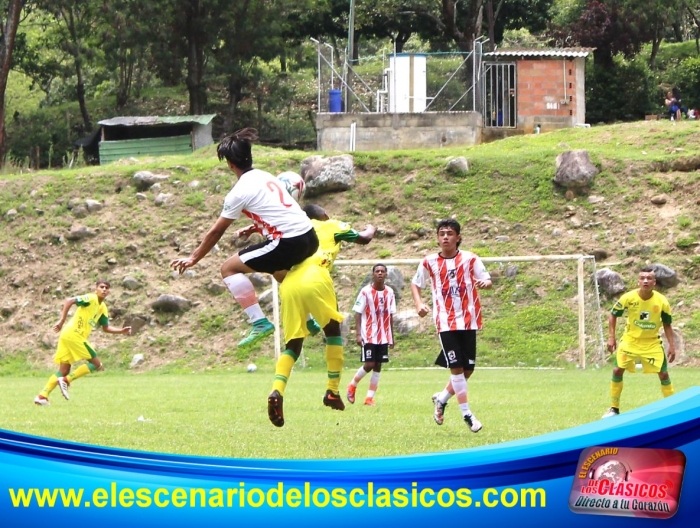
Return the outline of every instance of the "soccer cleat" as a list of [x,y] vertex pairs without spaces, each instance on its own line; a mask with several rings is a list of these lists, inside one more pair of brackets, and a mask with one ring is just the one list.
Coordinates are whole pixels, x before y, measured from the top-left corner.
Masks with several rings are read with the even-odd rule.
[[620,413],[619,408],[615,407],[610,407],[607,412],[603,414],[602,418],[607,418],[621,414]]
[[444,411],[448,403],[443,403],[438,399],[439,393],[435,393],[432,397],[432,401],[434,405],[434,412],[433,416],[434,420],[437,425],[442,425],[444,421]]
[[281,427],[284,425],[283,408],[283,396],[277,390],[273,390],[268,397],[268,416],[272,424],[277,427]]
[[49,399],[41,395],[37,395],[34,400],[34,404],[41,406],[49,406],[50,404]]
[[57,378],[57,383],[60,390],[63,396],[66,400],[69,400],[70,398],[68,391],[68,386],[69,388],[70,383],[66,377],[62,376]]
[[266,319],[253,323],[253,327],[248,335],[238,343],[238,347],[246,347],[254,344],[273,333],[275,328],[273,324]]
[[349,402],[349,403],[354,404],[355,400],[355,398],[356,386],[349,384],[347,388],[347,398]]
[[374,397],[367,397],[364,401],[364,405],[369,406],[375,406],[376,404],[373,398]]
[[307,328],[310,333],[311,336],[315,336],[320,333],[322,329],[316,320],[312,318],[312,319],[307,320]]
[[325,394],[323,400],[324,405],[331,408],[335,410],[343,411],[346,408],[339,393],[333,393],[329,388]]
[[479,432],[483,427],[481,422],[472,414],[470,415],[464,416],[465,423],[469,426],[471,431],[475,433]]

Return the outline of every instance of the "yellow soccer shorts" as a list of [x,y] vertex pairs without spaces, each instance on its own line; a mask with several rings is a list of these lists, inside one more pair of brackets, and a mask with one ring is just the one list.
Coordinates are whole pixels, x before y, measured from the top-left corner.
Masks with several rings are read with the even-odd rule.
[[337,311],[337,301],[331,277],[327,270],[319,266],[306,266],[302,264],[301,268],[291,271],[285,278],[280,287],[282,326],[286,343],[293,339],[304,338],[309,335],[306,323],[308,314],[312,315],[323,329],[331,320],[341,322],[344,316]]
[[59,337],[57,349],[54,358],[54,363],[59,364],[63,363],[72,364],[78,361],[83,360],[88,361],[97,355],[94,350],[88,342],[71,340]]
[[641,362],[643,374],[660,372],[665,361],[665,355],[663,347],[660,340],[655,340],[647,346],[636,346],[627,342],[621,341],[616,352],[616,358],[617,366],[626,370],[632,373],[636,372],[636,364]]

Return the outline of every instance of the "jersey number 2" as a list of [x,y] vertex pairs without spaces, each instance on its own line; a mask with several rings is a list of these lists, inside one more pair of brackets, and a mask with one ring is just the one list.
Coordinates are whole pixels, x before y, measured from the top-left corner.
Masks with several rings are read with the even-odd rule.
[[286,201],[287,199],[291,199],[291,197],[285,194],[283,189],[275,182],[271,181],[267,183],[267,187],[273,192],[277,191],[281,204],[288,208],[292,207],[293,204]]

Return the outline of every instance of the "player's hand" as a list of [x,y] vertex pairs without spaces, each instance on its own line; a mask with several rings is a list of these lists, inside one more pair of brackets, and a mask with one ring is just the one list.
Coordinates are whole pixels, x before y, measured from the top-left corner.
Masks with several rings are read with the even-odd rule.
[[388,348],[393,349],[394,347],[394,343],[390,343],[388,346]]
[[170,262],[170,267],[177,271],[181,274],[187,269],[195,265],[197,263],[190,257],[186,258],[176,259]]
[[244,238],[248,237],[253,233],[257,230],[256,229],[255,225],[252,224],[248,226],[240,229],[235,232],[235,236],[238,238]]
[[362,347],[363,346],[363,342],[361,336],[356,336],[356,344]]
[[130,326],[125,326],[127,327],[123,327],[121,333],[127,335],[131,335],[132,333],[132,327]]
[[417,307],[417,312],[420,317],[424,317],[428,314],[430,313],[430,309],[424,304],[421,304],[421,305]]
[[53,331],[56,333],[60,332],[64,323],[63,321],[58,321],[53,327]]
[[674,361],[676,356],[675,349],[676,348],[670,348],[669,346],[669,349],[666,354],[667,357],[669,362],[670,363]]
[[492,285],[492,281],[490,280],[477,280],[473,283],[478,287],[476,288],[484,288],[484,289],[488,288]]
[[616,344],[616,340],[614,337],[610,337],[612,338],[609,338],[607,344],[607,348],[610,353],[613,353],[616,349],[617,348]]

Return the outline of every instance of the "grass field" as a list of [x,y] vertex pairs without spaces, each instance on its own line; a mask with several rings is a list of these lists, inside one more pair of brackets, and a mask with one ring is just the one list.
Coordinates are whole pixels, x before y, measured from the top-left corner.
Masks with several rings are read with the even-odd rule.
[[[260,369],[255,373],[168,375],[157,374],[129,375],[106,373],[82,378],[73,384],[70,401],[64,401],[57,389],[51,396],[51,407],[36,407],[31,401],[43,385],[46,377],[0,377],[0,427],[7,430],[83,443],[136,450],[238,458],[365,458],[445,451],[521,439],[597,421],[609,405],[610,368],[595,370],[477,370],[469,384],[472,409],[485,426],[477,435],[470,432],[462,420],[454,398],[447,408],[444,426],[436,426],[432,419],[431,395],[444,385],[447,378],[445,370],[388,370],[383,373],[374,408],[348,404],[344,413],[324,408],[321,401],[325,386],[325,372],[309,370],[294,372],[285,395],[285,426],[279,430],[269,423],[266,412],[266,398],[272,382],[272,369]],[[653,375],[627,375],[622,400],[623,412],[661,399],[658,378]],[[697,384],[699,370],[681,368],[670,371],[677,392]],[[368,382],[365,378],[358,389],[358,402],[363,401]],[[346,368],[340,385],[343,390],[353,371]]]

